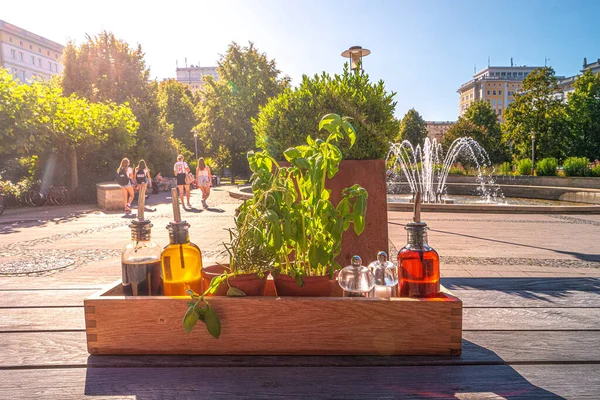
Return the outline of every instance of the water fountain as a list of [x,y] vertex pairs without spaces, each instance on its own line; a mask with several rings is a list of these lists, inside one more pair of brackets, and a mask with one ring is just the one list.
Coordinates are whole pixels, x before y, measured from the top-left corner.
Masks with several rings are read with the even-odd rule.
[[392,166],[388,173],[388,192],[397,193],[402,184],[402,175],[406,180],[413,195],[417,192],[422,193],[424,203],[440,203],[447,202],[443,197],[446,192],[446,181],[452,165],[462,156],[477,168],[477,189],[481,197],[481,202],[490,203],[496,203],[503,198],[502,193],[492,177],[493,169],[487,153],[478,142],[469,137],[462,137],[455,140],[446,152],[446,156],[442,159],[443,149],[436,139],[426,138],[423,145],[414,146],[407,140],[400,143],[391,144],[390,150],[386,159],[387,165],[393,160]]

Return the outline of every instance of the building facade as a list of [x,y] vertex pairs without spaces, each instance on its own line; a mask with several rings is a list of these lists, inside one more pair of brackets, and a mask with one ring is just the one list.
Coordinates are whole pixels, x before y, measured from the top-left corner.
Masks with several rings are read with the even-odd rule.
[[176,80],[182,84],[187,85],[192,93],[203,89],[205,83],[204,80],[205,77],[211,75],[216,81],[218,78],[217,67],[203,67],[197,66],[191,65],[193,66],[182,68],[176,68]]
[[16,78],[25,83],[30,81],[34,77],[39,77],[48,79],[53,75],[62,73],[63,68],[62,61],[62,54],[64,46],[60,44],[1,20],[0,21],[0,66],[7,69],[14,74]]
[[472,102],[480,100],[489,102],[498,116],[499,121],[503,122],[503,112],[506,108],[514,99],[514,94],[520,90],[524,79],[527,75],[539,67],[517,66],[490,66],[480,71],[474,75],[472,80],[464,84],[458,89],[459,96],[459,116],[465,115],[464,114]]
[[455,121],[426,121],[426,127],[429,139],[436,139],[438,143],[442,140],[445,134],[455,123]]
[[[559,79],[558,83],[562,90],[562,99],[566,102],[569,93],[571,93],[575,90],[574,83],[580,75],[575,75],[570,77]],[[587,58],[584,58],[583,63],[583,67],[579,72],[583,73],[587,70],[591,70],[591,72],[595,74],[600,73],[600,59],[594,62],[590,63],[587,62]]]

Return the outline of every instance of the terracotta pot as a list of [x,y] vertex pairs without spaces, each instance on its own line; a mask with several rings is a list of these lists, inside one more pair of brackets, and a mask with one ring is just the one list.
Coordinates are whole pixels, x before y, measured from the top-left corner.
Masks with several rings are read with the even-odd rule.
[[[268,274],[261,278],[256,274],[238,274],[237,276],[229,278],[229,285],[241,290],[248,296],[263,296],[263,295]],[[210,285],[210,283],[213,278],[222,274],[225,270],[223,265],[212,265],[202,268],[202,278],[205,291]],[[207,296],[226,296],[229,286],[224,281],[214,294],[210,294]],[[226,266],[229,264],[223,264]]]
[[327,276],[308,276],[303,278],[304,284],[301,288],[297,283],[295,279],[288,275],[279,273],[273,277],[278,297],[279,296],[290,296],[313,297],[338,297],[340,292],[336,289],[339,287],[336,277],[332,280]]

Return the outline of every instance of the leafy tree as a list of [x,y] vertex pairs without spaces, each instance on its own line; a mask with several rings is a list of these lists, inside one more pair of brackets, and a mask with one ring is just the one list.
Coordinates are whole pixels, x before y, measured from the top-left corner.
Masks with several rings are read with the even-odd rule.
[[189,149],[194,150],[194,139],[192,131],[197,124],[191,92],[185,85],[173,79],[169,79],[160,83],[158,89],[158,101],[164,117],[165,121],[173,126],[173,137],[179,140]]
[[[150,73],[145,64],[144,55],[140,46],[133,48],[112,33],[104,31],[94,37],[88,36],[86,42],[77,47],[74,43],[68,43],[64,53],[64,69],[62,83],[63,90],[66,95],[74,93],[94,103],[107,102],[114,102],[118,104],[127,104],[133,112],[139,124],[137,135],[136,147],[127,151],[109,146],[96,153],[88,154],[88,158],[82,160],[85,165],[100,165],[105,179],[114,175],[114,169],[122,157],[126,155],[134,162],[141,158],[145,159],[153,170],[159,169],[166,172],[171,170],[178,150],[177,146],[182,144],[172,140],[172,127],[166,122],[158,101],[158,83],[149,80]],[[91,179],[97,179],[95,175]]]
[[230,167],[233,175],[249,172],[246,157],[247,151],[255,148],[255,136],[251,120],[257,116],[261,106],[265,105],[270,98],[279,94],[288,84],[288,78],[279,78],[280,72],[276,67],[275,60],[269,60],[265,54],[258,51],[251,41],[246,48],[234,43],[230,44],[226,53],[218,63],[219,80],[216,81],[210,77],[206,77],[203,101],[199,103],[197,111],[200,120],[197,130],[208,153],[221,165]]
[[408,111],[403,118],[400,124],[400,128],[398,137],[398,141],[408,140],[413,146],[421,145],[422,146],[427,136],[427,131],[425,122],[419,113],[413,108]]
[[525,78],[521,92],[515,94],[515,101],[510,104],[504,113],[505,121],[503,128],[503,138],[507,143],[512,144],[514,158],[531,158],[531,134],[536,133],[536,158],[553,157],[562,160],[567,152],[567,145],[572,141],[570,132],[567,126],[565,107],[561,97],[562,93],[552,68],[547,67],[538,69],[532,72]]
[[463,116],[458,119],[460,120],[445,133],[442,143],[443,147],[447,150],[454,140],[460,137],[471,137],[481,145],[487,152],[491,162],[495,164],[503,162],[509,159],[508,149],[505,143],[502,142],[502,134],[496,113],[488,102],[478,101],[472,103]]
[[5,119],[2,112],[0,116],[8,123],[0,125],[1,152],[35,155],[51,153],[58,154],[57,160],[69,160],[70,168],[70,189],[74,190],[78,185],[78,152],[94,152],[110,141],[111,146],[124,149],[132,145],[135,141],[134,134],[138,125],[131,111],[127,106],[110,103],[91,103],[74,95],[64,97],[60,87],[52,82],[34,82],[30,85],[16,83],[6,71],[0,71],[0,93],[9,94],[2,97],[8,107],[1,109],[7,111],[8,118]]
[[341,139],[338,145],[346,159],[373,159],[384,158],[389,150],[389,144],[394,138],[398,130],[398,124],[393,115],[396,104],[393,100],[395,93],[387,93],[383,82],[371,83],[368,74],[356,74],[348,69],[346,64],[342,74],[331,75],[324,73],[310,77],[304,75],[301,84],[295,89],[289,88],[265,105],[253,123],[257,138],[257,146],[267,150],[272,157],[282,160],[284,151],[290,147],[303,144],[307,135],[323,140],[327,139],[327,133],[317,129],[322,114],[330,113],[348,116],[357,133],[356,144],[351,148],[347,139]]
[[574,134],[572,149],[572,155],[582,156],[593,160],[600,159],[600,73],[593,74],[590,70],[586,70],[575,82],[575,91],[568,96],[567,112],[570,127]]

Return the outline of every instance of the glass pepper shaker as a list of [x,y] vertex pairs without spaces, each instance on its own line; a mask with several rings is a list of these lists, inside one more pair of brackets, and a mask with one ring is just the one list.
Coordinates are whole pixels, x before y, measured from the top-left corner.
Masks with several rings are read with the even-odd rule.
[[375,282],[375,296],[384,298],[391,297],[397,297],[398,289],[397,291],[398,283],[398,272],[396,266],[389,260],[386,252],[382,251],[377,254],[377,260],[370,263],[368,267],[374,276]]
[[343,297],[374,297],[375,278],[370,270],[366,267],[362,265],[362,259],[358,256],[352,256],[351,265],[347,266],[341,270],[338,276],[338,282],[343,290]]

